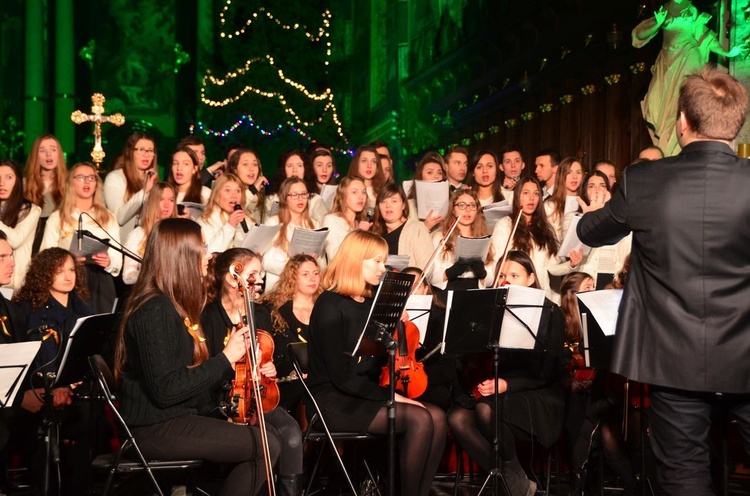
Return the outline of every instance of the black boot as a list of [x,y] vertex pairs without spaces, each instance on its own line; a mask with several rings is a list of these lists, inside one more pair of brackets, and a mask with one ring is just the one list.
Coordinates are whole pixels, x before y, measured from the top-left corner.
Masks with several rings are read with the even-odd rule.
[[535,496],[537,486],[535,482],[529,480],[526,474],[517,458],[513,458],[513,460],[507,461],[504,462],[506,475],[505,480],[509,491],[512,496]]
[[276,487],[278,496],[301,496],[302,492],[302,474],[284,475],[279,474]]

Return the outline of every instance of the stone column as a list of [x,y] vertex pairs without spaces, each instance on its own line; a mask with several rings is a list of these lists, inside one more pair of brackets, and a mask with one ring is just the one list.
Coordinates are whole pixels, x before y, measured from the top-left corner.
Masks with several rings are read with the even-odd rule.
[[73,0],[57,0],[55,11],[55,67],[54,100],[54,133],[60,142],[64,152],[69,153],[75,150],[75,127],[70,117],[75,108],[75,74],[73,14]]
[[46,65],[44,61],[44,54],[45,36],[44,9],[42,0],[26,0],[24,80],[25,84],[24,123],[24,131],[26,135],[25,151],[28,152],[36,137],[46,132],[47,126],[47,97],[45,93],[45,85]]

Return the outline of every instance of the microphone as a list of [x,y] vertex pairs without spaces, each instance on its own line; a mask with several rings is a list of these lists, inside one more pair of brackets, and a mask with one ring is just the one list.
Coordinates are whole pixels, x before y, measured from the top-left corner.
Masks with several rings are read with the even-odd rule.
[[366,221],[368,222],[372,222],[373,220],[375,211],[373,207],[369,207],[366,211]]
[[46,324],[33,328],[26,331],[26,335],[30,336],[38,333],[40,334],[49,328],[50,327]]
[[[241,220],[240,224],[244,233],[248,233],[248,226],[246,220]],[[242,210],[242,207],[238,204],[234,204],[234,208],[233,206],[234,211]]]
[[77,242],[78,252],[82,251],[82,242],[83,232],[82,219],[83,213],[79,213],[78,223]]

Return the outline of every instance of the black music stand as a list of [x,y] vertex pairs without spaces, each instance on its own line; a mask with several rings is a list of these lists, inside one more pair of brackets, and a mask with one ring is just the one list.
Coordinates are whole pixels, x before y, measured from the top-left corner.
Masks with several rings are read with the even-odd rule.
[[[500,350],[511,346],[519,349],[534,348],[538,331],[541,325],[546,325],[541,310],[545,306],[543,294],[539,295],[542,304],[509,303],[509,299],[514,300],[519,298],[509,298],[512,286],[505,286],[500,288],[459,291],[449,291],[446,304],[446,326],[444,332],[444,354],[460,354],[484,352],[490,349],[493,353],[493,375],[496,385],[499,377]],[[493,488],[494,496],[500,496],[500,482],[508,494],[509,490],[505,477],[505,465],[500,455],[501,430],[498,422],[502,414],[499,393],[496,387],[493,397],[494,414],[492,448],[493,454],[493,466],[477,494],[482,494],[492,478],[495,482]],[[528,316],[529,311],[536,314],[538,308],[539,315]]]
[[394,482],[395,478],[396,441],[395,436],[396,405],[395,398],[395,356],[397,344],[392,335],[403,314],[415,276],[411,274],[389,272],[384,275],[378,288],[364,328],[352,353],[355,356],[381,356],[387,351],[389,355],[389,375],[390,379],[389,394],[389,399],[387,403],[388,427],[388,495],[393,496],[395,492]]
[[43,373],[45,380],[45,418],[43,422],[45,433],[45,445],[46,461],[44,473],[44,489],[43,494],[49,494],[49,481],[50,471],[53,467],[59,474],[60,454],[59,438],[60,428],[59,418],[53,408],[51,391],[53,387],[65,386],[83,380],[90,370],[88,363],[88,356],[100,353],[108,335],[114,327],[115,314],[98,314],[78,319],[64,344],[65,348],[60,364],[56,373],[50,374]]

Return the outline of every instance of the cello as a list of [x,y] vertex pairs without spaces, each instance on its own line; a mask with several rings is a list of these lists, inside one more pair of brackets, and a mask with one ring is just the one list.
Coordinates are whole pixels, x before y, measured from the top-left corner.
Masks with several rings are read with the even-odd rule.
[[235,378],[232,382],[231,400],[232,404],[232,421],[239,424],[258,425],[261,434],[269,496],[275,496],[276,494],[272,469],[272,461],[269,448],[264,413],[270,412],[278,405],[280,397],[276,381],[263,375],[259,370],[261,365],[272,360],[274,348],[273,338],[265,331],[256,329],[252,295],[255,282],[253,278],[245,282],[240,275],[243,269],[242,263],[236,262],[230,266],[229,271],[244,299],[245,315],[239,320],[249,328],[245,357],[235,364]]

